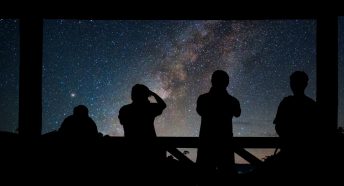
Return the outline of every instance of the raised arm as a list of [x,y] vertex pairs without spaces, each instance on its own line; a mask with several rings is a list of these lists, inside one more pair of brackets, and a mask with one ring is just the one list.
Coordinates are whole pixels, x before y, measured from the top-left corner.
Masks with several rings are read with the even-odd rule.
[[165,109],[166,108],[166,104],[161,97],[154,92],[152,91],[150,91],[150,95],[154,97],[157,102],[157,103],[161,109]]

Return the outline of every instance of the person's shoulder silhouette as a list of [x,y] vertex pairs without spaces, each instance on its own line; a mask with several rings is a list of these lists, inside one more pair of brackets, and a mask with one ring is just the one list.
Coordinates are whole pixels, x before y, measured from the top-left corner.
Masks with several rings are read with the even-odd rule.
[[308,77],[306,73],[302,71],[295,71],[290,77],[290,87],[293,93],[293,96],[288,96],[283,99],[279,105],[276,116],[274,120],[276,131],[280,137],[296,137],[307,136],[309,132],[316,128],[316,119],[317,109],[316,102],[312,99],[305,95],[304,91],[308,84]]
[[[156,133],[154,127],[154,120],[156,116],[161,115],[166,106],[165,102],[155,93],[151,91],[145,85],[137,84],[132,87],[131,98],[133,103],[124,106],[120,109],[118,117],[124,129],[125,137],[133,138],[142,137],[146,138],[147,137],[156,137]],[[147,97],[154,96],[156,103],[151,103]]]
[[[201,135],[202,137],[203,133],[209,133],[217,131],[219,133],[227,131],[232,131],[232,116],[239,117],[241,113],[240,103],[237,99],[229,94],[226,89],[229,83],[229,78],[228,74],[224,71],[220,70],[216,70],[213,74],[211,80],[212,86],[209,92],[204,94],[200,95],[197,101],[197,106],[196,110],[198,114],[202,117]],[[202,128],[205,128],[204,132],[202,132]]]
[[305,90],[308,84],[308,77],[306,73],[302,71],[296,71],[291,74],[290,79],[290,87],[293,93],[293,95],[285,97],[280,103],[277,111],[276,116],[273,122],[275,125],[275,129],[280,138],[280,144],[281,150],[288,153],[297,154],[302,151],[303,152],[310,150],[305,150],[305,145],[309,148],[316,143],[317,139],[322,132],[318,121],[319,113],[316,102],[311,98],[305,95]]
[[86,106],[82,105],[77,105],[73,110],[73,115],[68,116],[63,122],[61,125],[59,129],[60,134],[64,137],[71,138],[88,138],[97,137],[98,135],[98,130],[96,125],[94,121],[89,117],[88,113],[88,109]]

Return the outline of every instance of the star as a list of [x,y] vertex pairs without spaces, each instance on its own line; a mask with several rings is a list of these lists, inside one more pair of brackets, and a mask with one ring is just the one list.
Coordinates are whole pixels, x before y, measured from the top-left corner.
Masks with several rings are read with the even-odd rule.
[[[309,75],[309,84],[305,93],[314,100],[316,89],[316,20],[165,20],[56,20],[50,19],[44,21],[43,34],[43,53],[42,132],[46,133],[56,129],[77,104],[87,105],[91,116],[95,121],[100,132],[114,136],[123,136],[123,129],[118,120],[118,111],[122,106],[131,102],[131,87],[138,82],[144,84],[161,96],[167,104],[167,108],[155,121],[157,136],[199,136],[200,118],[196,111],[196,102],[199,95],[208,92],[211,86],[210,78],[213,71],[220,69],[225,70],[230,76],[228,92],[240,101],[243,114],[238,118],[233,119],[233,136],[263,137],[276,136],[273,122],[279,102],[291,93],[289,86],[289,75],[296,70],[303,70]],[[1,53],[0,68],[0,115],[3,119],[0,131],[16,131],[18,120],[18,114],[19,50],[19,20],[0,19],[0,49]],[[344,72],[344,36],[344,17],[339,18],[339,107],[338,120],[340,126],[344,126]]]
[[[144,84],[163,98],[167,105],[166,109],[155,121],[157,136],[198,136],[200,124],[200,117],[195,110],[198,96],[209,91],[211,85],[210,76],[217,69],[225,70],[230,75],[230,84],[227,91],[241,102],[242,116],[233,120],[233,132],[235,136],[276,136],[272,122],[279,102],[290,93],[288,82],[289,75],[295,69],[305,70],[309,74],[310,80],[307,94],[314,99],[315,93],[315,74],[316,22],[312,20],[288,20],[284,21],[264,20],[259,21],[185,20],[170,21],[162,20],[143,21],[137,20],[109,20],[105,21],[97,20],[82,21],[78,20],[46,20],[44,26],[44,75],[43,95],[44,99],[43,132],[49,132],[56,125],[53,121],[63,121],[64,117],[61,113],[68,113],[78,104],[83,104],[89,106],[89,111],[95,118],[98,128],[102,133],[117,136],[123,136],[123,131],[115,128],[121,127],[117,118],[119,109],[123,106],[131,102],[130,92],[133,85],[140,83]],[[64,92],[69,92],[69,99],[63,98]],[[74,92],[77,86],[78,92]]]

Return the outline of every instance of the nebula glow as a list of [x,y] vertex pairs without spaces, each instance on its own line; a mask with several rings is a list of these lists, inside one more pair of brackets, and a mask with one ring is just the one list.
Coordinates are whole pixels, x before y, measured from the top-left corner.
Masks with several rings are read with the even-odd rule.
[[155,127],[159,136],[199,136],[200,118],[195,111],[197,97],[210,89],[210,76],[215,69],[222,69],[228,72],[230,77],[229,93],[238,98],[242,108],[242,114],[240,118],[234,120],[234,136],[276,136],[272,122],[279,103],[283,98],[292,93],[289,89],[289,75],[295,70],[304,70],[310,75],[310,85],[307,90],[307,94],[314,98],[315,92],[316,22],[312,20],[251,21],[183,20],[128,21],[60,20],[45,20],[44,24],[43,79],[43,131],[47,132],[58,129],[64,118],[72,113],[73,107],[79,104],[86,104],[101,133],[117,136],[123,135],[123,130],[117,118],[120,107],[131,102],[130,97],[131,87],[137,83],[145,84],[152,90],[158,93],[166,102],[168,106],[161,116],[156,119]]

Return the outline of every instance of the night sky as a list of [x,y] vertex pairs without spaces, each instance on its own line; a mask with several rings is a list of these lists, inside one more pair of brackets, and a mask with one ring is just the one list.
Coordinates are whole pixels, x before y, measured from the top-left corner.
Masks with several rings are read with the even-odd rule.
[[4,20],[0,18],[0,115],[1,119],[0,124],[0,131],[6,131],[15,132],[18,127],[18,122],[19,88],[19,21],[15,20]]
[[295,70],[305,70],[309,75],[311,80],[308,92],[311,97],[315,98],[315,21],[156,21],[110,21],[48,20],[44,22],[43,89],[43,131],[46,132],[57,129],[64,118],[72,113],[73,107],[79,104],[85,104],[89,109],[91,116],[97,124],[101,133],[119,136],[123,135],[123,130],[117,118],[120,107],[131,102],[130,95],[132,86],[137,83],[145,84],[163,98],[168,106],[161,116],[156,119],[155,127],[159,136],[199,136],[200,118],[195,111],[197,97],[209,90],[211,73],[217,69],[222,69],[228,72],[230,76],[229,92],[241,101],[242,111],[242,116],[234,121],[235,136],[275,136],[275,131],[272,123],[279,101],[290,93],[289,86],[289,74]]
[[[116,136],[123,136],[123,130],[117,118],[120,107],[131,102],[130,95],[132,86],[137,83],[143,83],[161,96],[167,104],[167,108],[156,120],[155,124],[158,136],[199,136],[200,118],[195,111],[197,97],[209,90],[211,73],[218,68],[228,72],[230,78],[229,93],[240,100],[243,114],[233,122],[235,136],[275,136],[273,121],[279,102],[286,96],[291,94],[289,86],[289,75],[296,70],[304,70],[310,77],[309,87],[305,91],[310,97],[315,98],[316,44],[316,22],[311,20],[237,21],[137,21],[53,20],[44,20],[43,62],[43,133],[58,129],[63,119],[72,113],[73,107],[80,104],[86,105],[100,132]],[[17,128],[19,40],[18,23],[12,20],[0,20],[0,59],[1,69],[0,80],[0,113],[3,117],[0,130],[13,131]],[[343,98],[343,52],[339,53],[341,81],[340,94]],[[344,45],[344,38],[340,37],[340,51]],[[344,25],[342,18],[340,28]],[[344,108],[340,107],[341,114]],[[343,105],[343,99],[339,104]],[[340,118],[342,124],[344,118]]]
[[344,127],[344,17],[339,17],[339,26],[338,24],[339,30],[339,34],[338,32],[339,40],[339,48],[338,52],[339,56],[339,71],[338,73],[339,77],[338,81],[339,85],[339,94],[338,98],[339,100],[338,109],[339,107],[338,114],[338,122],[339,126]]

